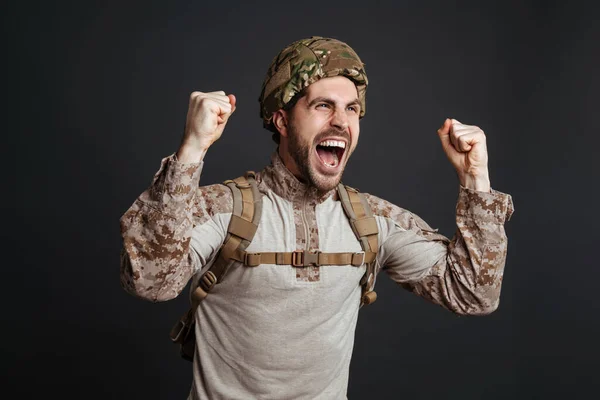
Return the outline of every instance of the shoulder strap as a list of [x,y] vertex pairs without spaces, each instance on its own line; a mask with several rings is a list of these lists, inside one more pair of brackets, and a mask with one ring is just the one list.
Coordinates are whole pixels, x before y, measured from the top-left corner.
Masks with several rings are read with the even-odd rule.
[[367,200],[365,196],[356,189],[340,183],[337,188],[338,195],[353,230],[365,253],[365,262],[367,266],[365,273],[361,281],[362,289],[361,305],[367,305],[372,303],[376,300],[377,296],[374,291],[376,256],[379,248],[378,239],[378,229],[377,224]]
[[234,261],[233,256],[246,249],[255,235],[262,214],[262,197],[258,190],[254,172],[248,171],[245,175],[232,180],[228,180],[224,182],[232,191],[233,199],[233,210],[225,240],[220,249],[213,264],[199,279],[198,286],[192,294],[192,305],[194,309],[206,297],[214,285],[222,281],[227,271]]
[[[249,265],[257,265],[263,262],[267,262],[266,257],[273,255],[272,263],[293,265],[298,266],[313,264],[355,264],[356,255],[348,253],[332,254],[319,253],[314,260],[308,259],[307,254],[303,254],[302,262],[297,265],[292,254],[278,254],[274,253],[250,254],[245,252],[256,232],[262,214],[262,197],[258,190],[254,172],[250,171],[243,176],[223,182],[232,190],[233,200],[233,210],[226,238],[218,253],[214,262],[199,280],[198,286],[191,295],[193,309],[207,296],[214,285],[222,281],[229,267],[237,260]],[[378,249],[378,227],[369,205],[364,195],[354,188],[340,183],[337,189],[340,200],[353,230],[364,252],[364,262],[367,267],[365,274],[361,280],[362,290],[361,305],[369,305],[376,300],[377,296],[374,290],[376,257]],[[264,260],[252,260],[260,255]]]
[[252,240],[260,220],[262,209],[262,197],[258,191],[254,172],[250,171],[243,176],[223,182],[232,190],[233,198],[233,211],[225,240],[218,253],[214,262],[200,278],[197,286],[191,294],[191,307],[177,322],[171,330],[170,337],[173,342],[180,344],[180,355],[187,360],[192,361],[194,356],[195,342],[194,328],[195,322],[195,313],[200,302],[205,299],[214,285],[220,282],[233,262],[230,256],[239,251],[244,251]]

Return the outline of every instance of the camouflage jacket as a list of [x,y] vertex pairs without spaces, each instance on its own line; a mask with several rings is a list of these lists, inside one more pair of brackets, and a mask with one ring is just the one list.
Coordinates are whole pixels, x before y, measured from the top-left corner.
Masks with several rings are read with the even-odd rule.
[[[330,266],[295,268],[291,266],[265,265],[251,268],[235,263],[225,278],[198,307],[196,333],[197,342],[191,398],[231,399],[242,398],[346,399],[350,361],[360,300],[360,280],[366,267]],[[483,193],[460,187],[456,210],[457,231],[452,241],[438,233],[415,214],[372,195],[366,194],[378,225],[380,247],[377,258],[377,271],[383,270],[396,282],[412,292],[461,315],[486,315],[498,307],[507,247],[504,223],[513,213],[511,196],[499,192]],[[178,296],[191,278],[207,269],[225,238],[232,211],[232,196],[229,188],[221,184],[199,187],[202,164],[181,164],[171,155],[165,158],[151,185],[121,217],[121,229],[124,245],[121,261],[121,283],[128,292],[151,301],[165,301]],[[362,251],[334,191],[322,195],[297,180],[274,152],[271,165],[256,175],[263,198],[263,212],[258,230],[247,251],[252,252],[271,251],[320,250],[326,252],[355,252]]]

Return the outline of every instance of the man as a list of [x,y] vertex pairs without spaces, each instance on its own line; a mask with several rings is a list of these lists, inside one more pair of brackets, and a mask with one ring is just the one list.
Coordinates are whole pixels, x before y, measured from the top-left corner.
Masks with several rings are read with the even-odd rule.
[[[280,265],[272,261],[252,268],[236,261],[196,310],[196,348],[191,398],[230,399],[345,399],[357,317],[361,302],[361,294],[366,265]],[[259,100],[264,126],[271,130],[278,145],[269,165],[255,176],[263,203],[260,223],[246,252],[254,253],[269,252],[313,254],[343,252],[360,253],[362,249],[344,211],[336,189],[359,137],[359,120],[365,113],[365,96],[368,82],[362,61],[348,45],[333,39],[313,37],[292,43],[275,58],[267,74]],[[506,254],[506,238],[503,225],[513,212],[511,196],[491,190],[488,174],[485,135],[479,128],[447,119],[438,131],[442,145],[459,178],[460,188],[456,216],[458,230],[452,241],[439,234],[416,215],[370,194],[364,197],[376,220],[375,274],[382,269],[401,286],[460,315],[485,315],[497,309]],[[143,193],[121,219],[124,246],[121,275],[125,289],[152,302],[176,298],[192,276],[201,276],[210,267],[225,239],[233,208],[232,193],[226,185],[198,186],[205,154],[222,133],[237,104],[235,96],[223,92],[191,93],[184,138],[176,154],[165,158],[150,188]]]

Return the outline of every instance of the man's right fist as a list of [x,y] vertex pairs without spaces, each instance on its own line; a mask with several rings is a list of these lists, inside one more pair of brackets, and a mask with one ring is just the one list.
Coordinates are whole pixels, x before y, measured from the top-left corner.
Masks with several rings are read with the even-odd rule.
[[209,93],[195,92],[191,93],[190,98],[185,130],[181,146],[177,154],[178,160],[185,163],[190,162],[199,162],[204,156],[207,150],[215,141],[219,139],[230,116],[235,110],[236,99],[234,95],[226,95],[224,91],[218,91]]

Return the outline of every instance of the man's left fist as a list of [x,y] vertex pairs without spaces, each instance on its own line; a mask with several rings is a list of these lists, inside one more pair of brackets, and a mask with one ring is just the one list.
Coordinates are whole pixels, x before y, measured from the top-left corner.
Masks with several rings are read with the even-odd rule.
[[488,156],[486,142],[486,138],[484,133],[478,126],[465,125],[454,119],[446,119],[437,132],[442,144],[442,146],[449,160],[456,170],[461,185],[474,190],[489,192],[490,188],[489,174],[487,165],[488,161]]

